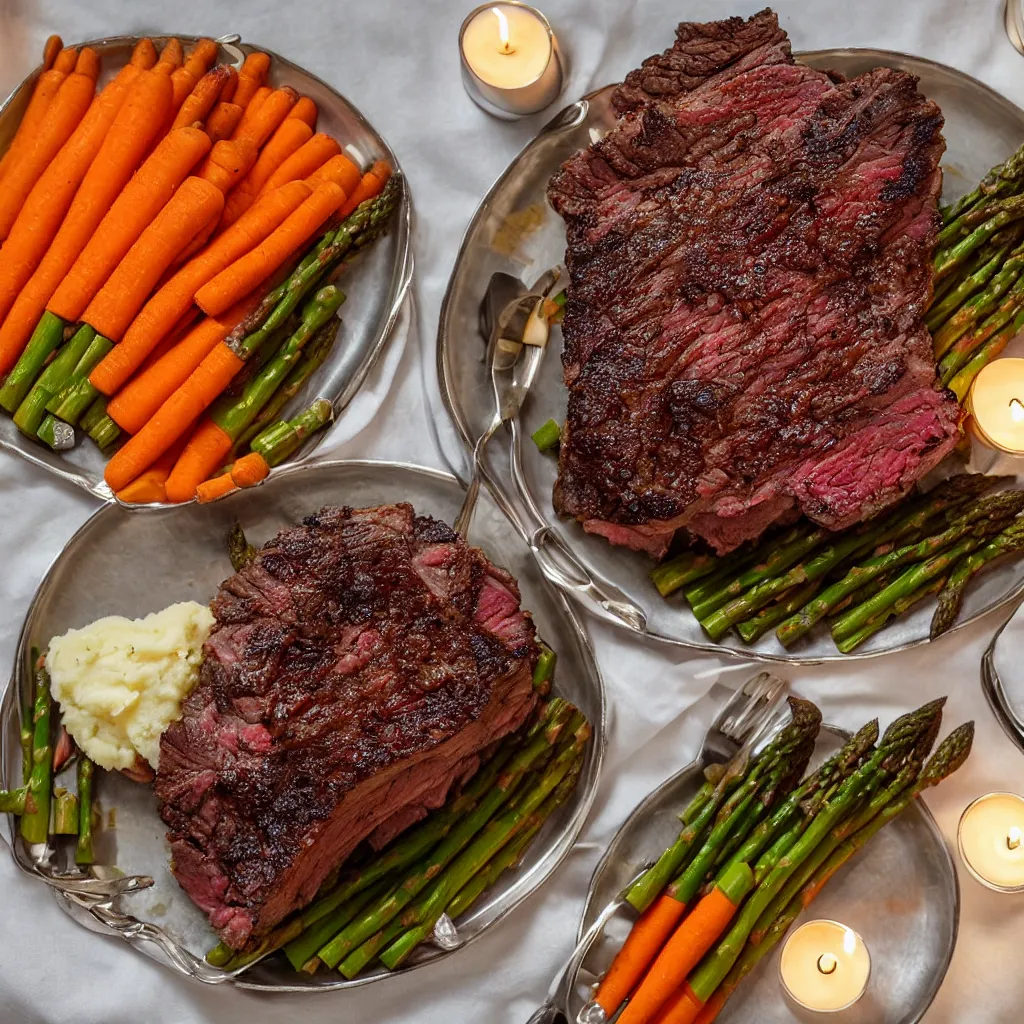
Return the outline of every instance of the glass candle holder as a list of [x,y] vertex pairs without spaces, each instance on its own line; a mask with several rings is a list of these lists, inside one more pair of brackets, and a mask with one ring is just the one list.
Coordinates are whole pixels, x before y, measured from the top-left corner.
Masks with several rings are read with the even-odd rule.
[[995,891],[1007,893],[1024,892],[1024,797],[1010,793],[997,792],[984,795],[971,803],[962,814],[957,831],[958,849],[962,861],[971,875],[984,886]]
[[1016,456],[1024,456],[1024,358],[999,358],[988,364],[978,374],[969,393],[969,406],[976,435],[984,444],[1001,452]]
[[871,963],[866,945],[858,934],[843,924],[828,920],[814,920],[806,923],[792,933],[784,945],[779,963],[780,980],[787,996],[800,1008],[820,1014],[839,1012],[849,1008],[861,998],[868,983]]

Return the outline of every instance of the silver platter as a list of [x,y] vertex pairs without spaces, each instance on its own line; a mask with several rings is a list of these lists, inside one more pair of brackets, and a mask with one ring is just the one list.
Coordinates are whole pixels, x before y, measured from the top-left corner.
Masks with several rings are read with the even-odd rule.
[[1024,672],[1021,667],[1017,621],[1020,611],[1019,605],[996,633],[981,659],[981,677],[982,689],[994,714],[1004,731],[1020,750],[1024,752]]
[[[861,935],[871,955],[871,976],[864,997],[840,1017],[850,1024],[914,1024],[922,1019],[942,983],[955,947],[959,917],[959,884],[951,854],[934,819],[922,800],[917,800],[875,837],[831,880],[811,906],[803,911],[792,927],[811,919],[832,919],[847,925]],[[640,803],[617,833],[593,875],[579,929],[580,938],[602,910],[628,884],[642,864],[657,857],[679,834],[678,814],[702,784],[704,764],[717,759],[703,753]],[[790,1024],[795,1016],[784,1000],[778,973],[781,942],[740,985],[718,1019],[723,1024]],[[589,995],[587,982],[604,973],[627,935],[633,916],[620,911],[611,921],[582,964],[577,986],[569,993],[568,1019],[573,1022]],[[826,725],[818,736],[812,767],[835,752],[847,735]]]
[[[563,261],[565,241],[563,223],[546,202],[547,181],[562,162],[615,125],[610,85],[562,110],[510,165],[482,201],[465,235],[441,310],[437,347],[438,375],[443,399],[464,443],[470,448],[494,411],[477,316],[480,302],[494,272],[510,273],[529,285],[547,269]],[[929,601],[875,635],[850,655],[839,654],[823,625],[792,651],[786,651],[770,633],[750,647],[731,634],[718,644],[710,642],[679,596],[663,600],[647,577],[652,564],[646,556],[613,546],[555,515],[550,498],[558,465],[552,455],[539,453],[527,438],[522,447],[522,474],[513,473],[509,451],[492,441],[488,477],[490,486],[521,522],[536,522],[536,528],[554,535],[569,547],[589,581],[566,589],[599,615],[636,632],[682,646],[757,660],[811,664],[825,661],[873,657],[926,643],[933,606]],[[952,68],[913,56],[867,49],[835,49],[801,54],[804,62],[853,76],[883,64],[917,74],[922,92],[939,104],[945,116],[944,201],[967,191],[994,165],[1007,157],[1024,139],[1024,111],[976,80]],[[554,337],[522,414],[527,435],[549,418],[564,419],[567,401],[559,364],[560,338]],[[1000,566],[971,585],[957,629],[1024,592],[1024,561]],[[594,599],[595,592],[610,582],[622,592],[629,615],[609,615]]]
[[[182,599],[207,603],[232,570],[225,549],[226,532],[237,519],[252,543],[259,544],[327,503],[363,506],[407,500],[420,512],[453,522],[464,495],[454,476],[405,463],[340,461],[285,467],[261,488],[237,493],[216,504],[133,515],[112,504],[102,508],[79,529],[47,573],[32,602],[21,633],[13,673],[0,710],[0,787],[9,788],[21,778],[17,700],[27,682],[31,646],[45,648],[50,637],[110,613],[138,617]],[[79,922],[106,935],[120,935],[140,952],[200,982],[226,982],[255,990],[312,992],[354,987],[401,974],[451,954],[425,946],[410,965],[392,976],[382,966],[351,982],[334,971],[312,976],[294,972],[281,957],[268,959],[234,979],[205,965],[201,956],[217,941],[204,916],[178,886],[169,869],[169,852],[151,788],[131,783],[117,773],[102,773],[96,788],[105,821],[115,811],[117,827],[97,833],[97,862],[155,878],[154,887],[119,899],[114,918],[100,921],[76,908],[58,894],[60,905]],[[581,830],[595,796],[604,747],[605,699],[601,676],[576,609],[540,575],[528,549],[489,497],[483,495],[469,538],[519,579],[524,606],[532,612],[541,635],[558,654],[555,689],[585,712],[594,730],[584,769],[572,799],[548,823],[528,851],[522,866],[506,875],[457,925],[460,948],[476,939],[543,884],[567,854]],[[8,817],[6,834],[20,868],[37,874]]]
[[[336,416],[349,404],[387,343],[412,279],[411,206],[407,179],[403,176],[403,194],[391,228],[345,275],[343,288],[348,298],[341,310],[343,323],[330,357],[282,411],[283,416],[294,416],[317,396],[331,399]],[[238,36],[222,37],[218,61],[237,63],[256,48],[271,55],[270,85],[289,85],[315,101],[319,110],[318,129],[335,136],[362,167],[378,159],[387,159],[396,172],[401,170],[396,156],[381,135],[346,98],[316,76],[265,48],[238,42]],[[24,437],[7,414],[0,415],[0,446],[106,501],[115,500],[102,475],[107,460],[93,442],[83,439],[69,452],[57,454],[42,443]],[[0,153],[6,150],[29,101],[38,68],[0,105]],[[102,57],[101,85],[126,63],[139,36],[119,36],[77,44],[92,46]],[[307,458],[328,431],[321,432],[303,447],[295,462]],[[187,48],[197,37],[182,35],[176,36]],[[158,49],[169,36],[152,36]],[[151,506],[133,506],[137,511]]]

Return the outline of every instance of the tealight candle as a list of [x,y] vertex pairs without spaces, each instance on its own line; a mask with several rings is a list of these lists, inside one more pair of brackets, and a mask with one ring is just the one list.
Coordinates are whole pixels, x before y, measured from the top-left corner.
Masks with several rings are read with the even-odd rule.
[[1024,358],[1000,358],[989,363],[978,373],[970,393],[970,408],[976,430],[981,440],[1002,451],[1015,455],[1024,455]]
[[864,942],[856,932],[836,921],[816,920],[802,925],[787,940],[780,958],[780,977],[787,994],[800,1006],[809,1010],[826,1013],[846,1009],[860,998],[867,984],[870,971],[870,957]]
[[518,2],[507,1],[477,8],[468,15],[461,27],[459,41],[464,85],[472,99],[488,112],[500,117],[511,118],[536,112],[549,105],[562,89],[562,72],[556,39],[546,18],[534,8]]
[[997,891],[1010,892],[1024,891],[1024,797],[1009,793],[991,793],[979,798],[969,805],[962,815],[958,830],[958,845],[961,858],[972,875],[983,884]]

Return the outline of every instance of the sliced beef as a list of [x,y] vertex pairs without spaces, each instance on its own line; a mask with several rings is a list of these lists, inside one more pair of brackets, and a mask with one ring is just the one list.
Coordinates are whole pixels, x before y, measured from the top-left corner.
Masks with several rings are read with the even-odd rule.
[[231,948],[243,948],[311,899],[325,879],[365,837],[379,847],[446,799],[450,791],[471,776],[495,741],[521,725],[533,705],[532,671],[538,651],[531,619],[522,609],[516,581],[436,519],[416,516],[409,504],[364,509],[325,508],[296,527],[283,530],[243,569],[223,583],[212,605],[217,621],[206,645],[199,684],[185,702],[183,717],[163,734],[156,789],[171,848],[175,876]]
[[586,530],[660,557],[680,526],[724,552],[801,512],[823,525],[840,530],[899,498],[955,445],[957,409],[953,396],[937,387],[930,338],[921,318],[931,296],[931,259],[937,236],[942,116],[908,74],[882,67],[850,81],[796,64],[774,14],[766,10],[750,19],[678,26],[676,44],[629,75],[614,100],[623,115],[612,132],[569,160],[550,182],[549,199],[566,222],[570,285],[564,323],[563,367],[570,398],[554,496],[557,511],[581,520]]

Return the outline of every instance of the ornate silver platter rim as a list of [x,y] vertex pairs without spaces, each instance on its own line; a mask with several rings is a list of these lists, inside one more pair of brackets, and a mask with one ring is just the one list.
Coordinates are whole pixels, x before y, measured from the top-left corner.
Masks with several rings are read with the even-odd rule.
[[[333,972],[309,976],[272,960],[258,964],[245,973],[234,975],[208,967],[200,956],[216,939],[201,914],[176,887],[169,894],[181,902],[205,945],[191,949],[171,936],[168,929],[130,916],[137,893],[122,898],[120,907],[93,913],[76,905],[66,892],[75,888],[37,869],[15,830],[13,817],[6,816],[5,835],[18,868],[53,887],[60,906],[77,922],[104,935],[118,935],[144,954],[194,980],[210,984],[228,983],[257,991],[319,992],[351,988],[398,976],[445,957],[479,938],[534,892],[553,874],[581,832],[595,798],[604,753],[606,704],[603,681],[577,608],[539,574],[529,551],[507,526],[499,508],[483,498],[475,523],[487,517],[491,528],[471,531],[471,541],[490,551],[499,562],[516,548],[516,573],[524,593],[524,602],[535,614],[540,632],[558,646],[559,664],[554,689],[580,705],[592,723],[593,735],[582,776],[573,797],[528,850],[524,864],[459,921],[459,946],[447,951],[427,946],[407,967],[392,973],[381,968],[350,981]],[[236,517],[247,526],[247,512],[276,521],[275,530],[298,514],[297,504],[306,501],[302,515],[314,511],[327,497],[302,497],[337,486],[337,502],[347,501],[347,485],[381,494],[377,501],[409,500],[418,510],[451,519],[461,502],[462,489],[455,477],[443,471],[397,461],[341,460],[289,465],[262,487],[236,493],[219,503],[190,513],[165,510],[143,517],[128,515],[112,504],[102,507],[82,525],[48,569],[31,602],[19,636],[15,664],[0,707],[0,787],[8,787],[19,770],[18,706],[33,643],[41,642],[32,629],[61,598],[60,579],[67,563],[74,563],[93,540],[116,522],[120,538],[134,530],[148,530],[173,547],[171,531],[204,528],[219,537]],[[105,774],[102,782],[124,799],[153,803],[151,794],[137,795],[142,788]],[[166,857],[157,864],[151,848],[146,864],[117,863],[129,873],[169,874]],[[184,590],[196,589],[196,598],[206,582],[196,583],[187,570],[179,569]],[[164,834],[153,804],[153,817],[142,824],[152,833]],[[132,828],[121,802],[117,830]],[[109,612],[91,604],[82,621]],[[224,554],[221,569],[212,570],[223,577],[231,570]],[[440,499],[448,506],[442,510],[428,503]],[[162,595],[162,605],[183,596]],[[130,593],[119,599],[130,605]]]
[[[579,528],[571,523],[560,536],[570,546],[589,585],[563,588],[598,616],[618,626],[665,643],[751,661],[805,665],[874,658],[930,643],[925,624],[932,611],[929,603],[881,632],[863,647],[847,655],[837,651],[825,635],[815,641],[814,648],[787,652],[768,635],[757,644],[774,643],[776,650],[744,645],[731,637],[729,644],[710,642],[687,609],[672,605],[676,618],[688,620],[688,635],[651,625],[652,611],[660,600],[662,609],[670,606],[649,585],[643,600],[626,597],[633,616],[616,616],[594,602],[594,591],[602,585],[622,588],[625,577],[637,582],[631,565],[618,577],[599,571],[581,549]],[[487,241],[477,236],[489,218],[496,219],[498,202],[520,171],[534,156],[534,149],[548,139],[585,124],[593,104],[605,101],[615,84],[594,91],[560,111],[515,158],[487,192],[466,229],[445,294],[439,317],[436,362],[441,398],[466,451],[471,451],[476,437],[465,395],[460,393],[453,366],[458,342],[466,339],[457,336],[467,299],[460,295],[465,266]],[[980,81],[948,65],[905,53],[869,48],[836,48],[797,53],[798,59],[814,66],[833,67],[838,63],[855,63],[886,64],[915,73],[933,72],[951,86],[972,94],[972,101],[997,110],[1008,126],[1018,129],[1014,138],[1024,138],[1024,111]],[[513,472],[511,453],[502,453],[499,469],[494,458],[482,470],[492,494],[526,538],[536,539],[539,528],[529,526],[531,520],[543,519],[542,531],[558,532],[553,513],[545,519],[542,506],[551,504],[548,494],[534,495]],[[968,595],[963,616],[948,632],[952,633],[1024,595],[1024,565],[1000,571],[999,579],[1014,574],[998,594],[992,576],[981,580],[979,591]],[[974,179],[946,166],[951,194],[963,193]],[[1006,148],[978,168],[977,179],[1012,149]],[[487,394],[482,370],[478,380],[480,394]],[[473,337],[469,342],[483,351],[483,342]],[[505,265],[496,268],[511,272],[518,268]],[[551,264],[563,258],[560,249]]]
[[[411,244],[412,209],[407,176],[402,175],[402,200],[384,244],[395,250],[386,271],[388,279],[383,305],[373,324],[360,329],[365,336],[357,363],[345,371],[340,382],[327,381],[324,397],[331,399],[337,417],[347,407],[378,360],[392,334],[412,282],[414,262]],[[217,39],[223,50],[240,56],[257,49],[272,57],[271,78],[302,90],[311,86],[331,100],[332,111],[339,111],[363,132],[363,139],[347,142],[369,144],[390,162],[396,172],[402,171],[398,159],[386,140],[348,99],[319,77],[265,47],[241,42],[236,34]],[[103,456],[96,450],[85,456],[98,466],[78,469],[59,454],[23,437],[7,415],[0,416],[0,447],[109,503],[117,501],[102,477]],[[113,36],[73,44],[93,47],[101,54],[128,52],[143,36]],[[0,132],[4,130],[6,114],[27,99],[27,90],[39,74],[38,67],[0,105]],[[313,437],[286,465],[297,464],[307,459],[330,432],[330,426]],[[338,361],[343,347],[352,339],[342,331],[336,347],[314,379],[321,379]],[[313,398],[310,384],[285,407],[291,415]],[[381,275],[360,274],[360,287],[371,286],[377,293],[385,289]],[[167,507],[162,505],[120,505],[137,513]],[[186,47],[200,37],[176,35]],[[151,37],[158,46],[173,36],[165,34]],[[383,263],[383,257],[370,253],[370,258]],[[277,475],[282,467],[274,467],[270,475]]]

